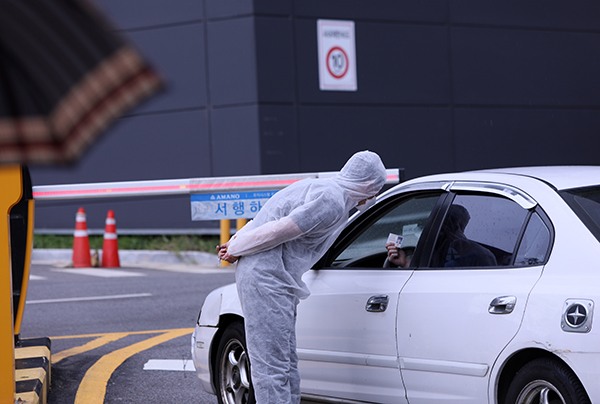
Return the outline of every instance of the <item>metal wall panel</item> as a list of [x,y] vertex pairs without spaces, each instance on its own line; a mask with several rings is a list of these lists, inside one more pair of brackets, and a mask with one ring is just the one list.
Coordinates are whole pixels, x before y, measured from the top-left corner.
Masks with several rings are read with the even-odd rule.
[[213,165],[212,176],[227,176],[256,175],[260,174],[260,152],[258,126],[259,116],[258,105],[244,105],[231,107],[214,109],[211,116],[212,134],[212,157]]
[[566,30],[600,30],[600,3],[593,1],[579,1],[575,2],[532,0],[528,1],[510,0],[499,2],[483,2],[476,0],[449,0],[450,21],[454,24],[467,24],[479,26],[510,26],[515,27]]
[[597,152],[600,148],[600,139],[597,132],[600,127],[600,111],[596,110],[557,109],[481,108],[460,108],[455,111],[456,138],[455,145],[457,170],[513,166],[556,165],[579,165],[583,164],[596,165],[600,164]]
[[119,29],[129,30],[134,29],[148,29],[153,27],[176,24],[181,24],[186,22],[202,20],[204,18],[203,11],[203,2],[190,0],[143,0],[143,3],[138,0],[94,0],[101,9],[105,11],[114,22]]
[[207,16],[208,19],[222,19],[242,16],[266,14],[269,15],[290,15],[292,8],[292,0],[237,0],[233,1],[213,0],[206,0]]
[[58,184],[184,178],[205,176],[210,168],[209,152],[210,147],[206,137],[189,135],[200,130],[207,132],[207,125],[206,111],[184,111],[175,113],[165,114],[144,115],[122,118],[112,130],[101,137],[79,162],[71,166],[37,168],[31,172],[33,185],[51,185]]
[[236,19],[211,21],[208,22],[208,37],[209,43],[208,48],[209,86],[212,105],[232,105],[256,102],[258,91],[256,77],[256,56],[254,30],[254,19],[250,17]]
[[[600,99],[600,5],[593,2],[566,3],[556,0],[485,2],[477,0],[436,0],[401,2],[394,0],[243,0],[146,0],[142,6],[138,0],[98,0],[122,31],[131,38],[164,75],[169,86],[165,92],[130,113],[98,140],[79,162],[69,167],[30,167],[33,185],[87,182],[287,173],[338,170],[351,154],[364,148],[379,152],[388,167],[404,167],[407,178],[438,172],[505,166],[551,164],[598,164]],[[354,20],[356,29],[358,92],[319,91],[316,19]],[[127,213],[127,226],[138,230],[213,227],[215,223],[191,222],[185,199],[171,200],[114,201]],[[78,205],[39,209],[35,229],[58,226],[69,230]],[[103,212],[115,205],[103,200],[88,207]],[[149,217],[166,213],[167,219],[147,221]]]
[[358,150],[367,149],[379,153],[387,167],[404,167],[407,179],[426,174],[442,172],[454,163],[453,141],[451,133],[452,116],[449,108],[427,108],[385,107],[367,108],[360,106],[349,107],[343,106],[305,106],[299,110],[299,136],[302,159],[300,168],[302,172],[314,170],[325,162],[334,170],[339,170],[349,156]]
[[261,170],[263,174],[294,173],[298,173],[302,172],[300,168],[300,142],[296,125],[296,108],[291,105],[264,105],[260,107],[260,152]]
[[293,2],[296,16],[301,17],[326,18],[331,19],[374,20],[385,22],[395,21],[400,22],[417,22],[444,23],[447,15],[447,0],[425,0],[409,1],[387,0],[374,0],[367,2],[363,0],[302,0]]
[[258,85],[258,101],[262,103],[291,103],[295,101],[295,79],[294,74],[297,68],[297,62],[294,54],[292,21],[288,18],[259,17],[255,19],[256,52],[257,74],[256,78]]
[[202,23],[192,24],[141,31],[130,32],[128,35],[144,54],[162,76],[166,84],[165,90],[128,114],[134,114],[197,108],[204,108],[207,104],[207,95],[204,27]]
[[558,107],[571,106],[600,106],[600,77],[597,73],[600,69],[600,58],[596,55],[600,48],[600,34],[554,32],[515,29],[479,28],[452,28],[452,46],[454,102],[460,104],[508,105],[528,107],[533,105]]

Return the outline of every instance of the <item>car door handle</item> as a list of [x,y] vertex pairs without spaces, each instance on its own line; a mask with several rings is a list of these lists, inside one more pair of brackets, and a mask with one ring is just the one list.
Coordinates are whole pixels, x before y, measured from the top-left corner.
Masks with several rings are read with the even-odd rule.
[[514,296],[502,296],[494,299],[491,302],[488,310],[490,314],[508,314],[513,311],[516,304],[517,298]]
[[371,312],[384,312],[387,308],[389,301],[389,297],[386,295],[377,295],[369,298],[366,305],[366,311]]

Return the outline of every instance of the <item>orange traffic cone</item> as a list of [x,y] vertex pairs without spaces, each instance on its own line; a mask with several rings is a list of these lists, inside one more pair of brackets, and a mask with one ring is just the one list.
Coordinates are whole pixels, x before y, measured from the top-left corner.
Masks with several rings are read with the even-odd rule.
[[103,244],[102,267],[120,267],[120,264],[118,252],[118,243],[116,231],[116,222],[113,210],[109,210],[107,216],[105,224],[105,230]]
[[85,212],[83,208],[79,208],[76,215],[76,222],[73,245],[73,267],[79,268],[84,267],[91,267],[91,260],[90,249]]

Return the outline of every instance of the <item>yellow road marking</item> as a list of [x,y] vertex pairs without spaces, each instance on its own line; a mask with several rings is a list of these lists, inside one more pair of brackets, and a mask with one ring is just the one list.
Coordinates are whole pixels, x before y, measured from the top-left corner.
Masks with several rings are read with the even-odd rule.
[[[60,336],[48,337],[52,340],[65,339],[84,338],[88,338],[101,337],[116,334],[122,334],[120,333],[96,333],[94,334],[82,334],[78,335]],[[175,330],[169,329],[165,329],[161,330],[157,330],[137,331],[126,332],[127,335],[152,334],[156,334],[169,332]],[[189,329],[193,331],[192,327]]]
[[[193,331],[192,327],[187,329],[182,329],[168,330],[162,334],[120,349],[112,352],[100,358],[86,373],[79,387],[76,395],[74,404],[103,404],[106,391],[106,385],[113,372],[127,359],[135,354],[147,349],[151,348],[159,344],[184,335],[189,334]],[[161,331],[153,331],[156,333]]]
[[51,362],[55,364],[67,357],[71,356],[92,350],[129,335],[129,333],[111,333],[97,338],[83,345],[65,350],[52,355],[51,358]]

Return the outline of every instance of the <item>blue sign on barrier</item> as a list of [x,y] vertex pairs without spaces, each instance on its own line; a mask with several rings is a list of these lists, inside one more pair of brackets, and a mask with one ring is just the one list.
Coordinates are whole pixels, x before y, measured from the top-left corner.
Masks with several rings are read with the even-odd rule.
[[237,219],[245,219],[254,218],[258,212],[270,197],[274,195],[277,191],[257,191],[253,192],[222,193],[208,194],[191,194],[191,212],[193,221],[210,220]]

